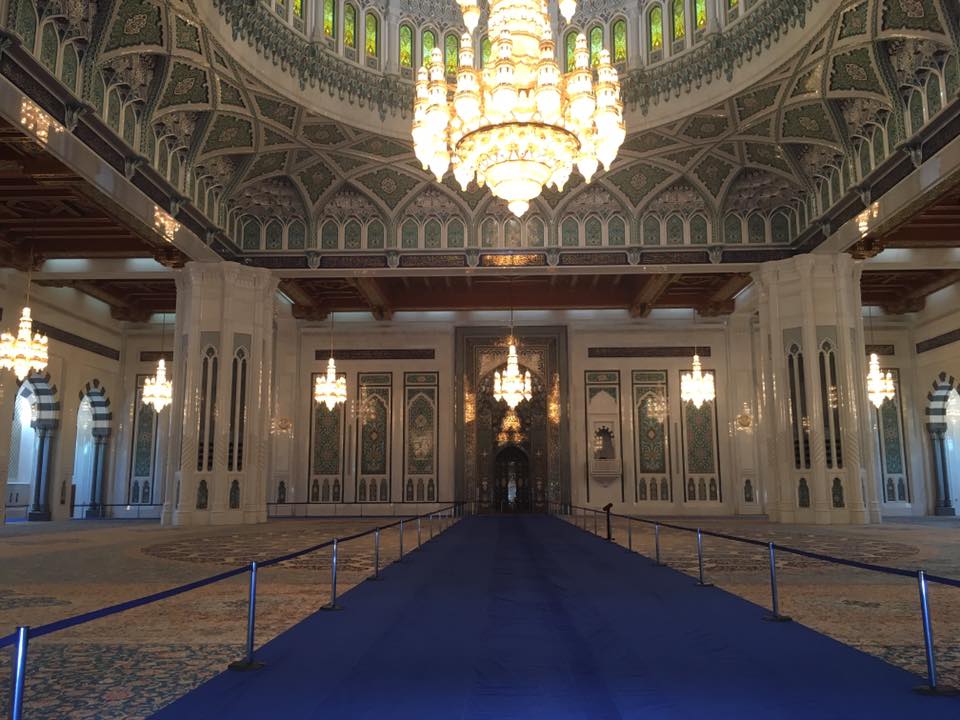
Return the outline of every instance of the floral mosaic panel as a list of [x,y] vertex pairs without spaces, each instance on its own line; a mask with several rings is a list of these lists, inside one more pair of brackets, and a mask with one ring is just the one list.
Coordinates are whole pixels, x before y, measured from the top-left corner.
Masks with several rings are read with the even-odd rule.
[[432,373],[405,373],[404,405],[405,441],[404,456],[405,460],[404,499],[420,501],[427,499],[425,489],[428,483],[435,498],[438,425],[437,406],[438,374]]
[[359,377],[358,390],[359,394],[358,413],[358,435],[359,471],[361,476],[385,476],[389,474],[390,425],[392,393],[392,377],[390,373],[361,373]]
[[687,476],[696,475],[707,475],[717,473],[716,423],[716,401],[710,401],[697,408],[690,402],[682,403],[682,418]]
[[142,385],[137,391],[134,427],[133,470],[132,475],[137,478],[148,478],[152,476],[153,459],[155,443],[156,413],[153,407],[142,403]]
[[667,404],[668,400],[666,371],[634,371],[633,376],[633,400],[638,453],[637,464],[639,473],[667,473],[667,429],[668,425]]

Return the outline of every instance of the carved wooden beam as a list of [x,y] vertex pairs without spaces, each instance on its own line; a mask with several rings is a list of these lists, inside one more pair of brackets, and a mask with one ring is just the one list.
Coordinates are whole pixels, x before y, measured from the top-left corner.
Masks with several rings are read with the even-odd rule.
[[[364,301],[368,305],[373,316],[377,321],[392,320],[393,312],[376,279],[367,277],[349,279],[350,285],[360,294]],[[429,289],[429,279],[424,279]]]
[[660,298],[677,276],[669,273],[648,275],[643,284],[631,303],[629,310],[631,318],[647,318],[658,300]]

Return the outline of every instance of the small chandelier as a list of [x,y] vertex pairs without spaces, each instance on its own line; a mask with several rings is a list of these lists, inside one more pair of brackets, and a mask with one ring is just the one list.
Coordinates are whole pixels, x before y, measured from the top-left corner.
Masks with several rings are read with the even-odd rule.
[[48,365],[48,337],[34,332],[29,301],[31,282],[32,256],[27,278],[26,303],[22,310],[16,337],[9,333],[0,334],[0,368],[12,370],[19,381],[23,381],[31,372],[42,372]]
[[666,420],[668,412],[665,393],[658,392],[648,398],[645,406],[646,416],[655,420],[662,425]]
[[[417,159],[440,180],[450,167],[464,192],[472,179],[508,203],[510,211],[521,217],[534,199],[550,184],[562,191],[575,165],[588,184],[601,163],[608,170],[625,137],[619,80],[607,50],[601,50],[596,64],[597,80],[595,84],[586,37],[581,32],[576,39],[573,67],[561,73],[545,0],[490,0],[488,27],[493,56],[483,69],[475,69],[471,36],[480,15],[476,0],[458,0],[469,32],[462,35],[456,84],[448,87],[443,53],[436,47],[418,73],[412,135]],[[566,17],[572,17],[576,0],[561,0],[560,11]]]
[[[869,360],[869,366],[867,376],[867,395],[870,402],[878,409],[883,405],[884,401],[895,399],[895,386],[892,375],[888,370],[885,374],[881,371],[877,353],[871,352]],[[873,335],[873,315],[871,306],[869,314],[869,319],[871,339]]]
[[334,320],[331,312],[331,350],[325,375],[318,375],[315,380],[314,391],[314,401],[319,404],[323,404],[328,410],[333,410],[337,405],[345,402],[347,397],[346,378],[342,376],[338,378],[333,352]]
[[161,339],[161,351],[155,375],[145,379],[142,394],[142,402],[153,407],[155,412],[159,413],[172,402],[172,381],[167,379],[165,360],[163,356],[163,351],[165,335],[165,325],[166,317],[164,314]]
[[878,409],[882,406],[885,401],[894,399],[895,395],[895,387],[891,372],[882,372],[879,365],[879,360],[876,353],[871,353],[869,361],[869,370],[867,374],[867,392],[868,398],[873,405]]
[[51,132],[57,133],[62,132],[64,128],[46,112],[29,99],[24,98],[21,103],[20,124],[33,134],[41,145],[46,145]]
[[181,226],[170,214],[155,206],[154,213],[154,227],[165,240],[172,243]]
[[497,441],[499,445],[514,444],[520,444],[525,440],[525,436],[522,430],[522,424],[514,408],[509,408],[505,414],[501,423],[501,427],[497,437]]
[[699,355],[695,353],[693,357],[692,372],[681,374],[681,398],[683,402],[692,402],[696,408],[700,408],[704,403],[715,399],[715,387],[713,374],[702,372]]

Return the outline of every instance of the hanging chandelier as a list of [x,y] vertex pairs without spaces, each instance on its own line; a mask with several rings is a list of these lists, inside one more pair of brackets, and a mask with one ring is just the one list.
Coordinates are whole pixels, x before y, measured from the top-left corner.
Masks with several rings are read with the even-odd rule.
[[692,402],[696,408],[700,408],[704,403],[715,399],[715,387],[713,375],[702,371],[699,355],[695,353],[693,357],[692,372],[681,374],[681,398],[683,402]]
[[878,357],[876,353],[871,353],[869,361],[869,369],[867,375],[867,392],[868,398],[873,405],[879,409],[886,400],[893,400],[895,396],[895,387],[892,375],[889,371],[885,373],[881,371]]
[[345,402],[347,397],[346,378],[342,376],[338,378],[333,352],[334,322],[333,315],[331,312],[331,329],[330,333],[331,345],[330,357],[327,366],[326,374],[316,376],[314,387],[314,401],[319,404],[323,404],[328,410],[334,410],[337,405]]
[[665,393],[658,392],[647,399],[645,407],[647,417],[655,420],[662,425],[666,420],[668,412]]
[[506,368],[502,374],[499,370],[495,372],[494,383],[494,397],[498,402],[503,400],[512,411],[521,402],[532,398],[532,387],[530,370],[520,373],[516,346],[511,335]]
[[163,350],[165,343],[165,330],[166,314],[162,321],[161,350],[155,375],[145,379],[142,394],[142,402],[153,407],[156,413],[160,412],[172,402],[172,381],[167,379],[165,360],[163,356]]
[[21,315],[16,336],[6,332],[0,335],[0,368],[12,370],[20,382],[32,372],[42,372],[48,365],[48,337],[39,333],[34,333],[29,304],[33,260],[31,255],[27,278],[26,299]]
[[[573,67],[563,74],[557,61],[546,0],[490,0],[488,28],[492,51],[490,60],[483,69],[475,69],[471,36],[481,14],[475,0],[458,0],[468,32],[462,35],[456,84],[448,86],[442,51],[436,47],[418,72],[412,134],[417,159],[440,180],[450,167],[464,192],[472,179],[503,200],[518,218],[547,185],[562,191],[575,165],[588,184],[601,163],[608,170],[625,137],[619,79],[606,49],[600,51],[596,64],[597,80],[595,84],[586,37],[581,32],[576,39]],[[560,10],[568,22],[576,7],[575,0],[562,0]]]

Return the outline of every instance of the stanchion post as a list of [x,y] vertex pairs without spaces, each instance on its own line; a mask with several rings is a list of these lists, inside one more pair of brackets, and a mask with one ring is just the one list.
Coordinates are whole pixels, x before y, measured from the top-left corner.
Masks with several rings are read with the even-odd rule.
[[403,557],[403,534],[404,536],[403,527],[403,522],[402,518],[399,522],[399,553],[398,562],[402,561]]
[[598,512],[597,510],[593,510],[594,524],[594,533],[595,535],[599,535],[598,523]]
[[614,503],[609,503],[604,506],[603,510],[605,511],[606,517],[606,538],[608,542],[612,542],[613,540],[611,518],[611,510]]
[[698,576],[697,587],[709,587],[713,584],[704,581],[703,556],[702,536],[701,529],[697,528],[696,534],[697,546],[698,568]]
[[662,566],[661,557],[660,530],[660,526],[659,523],[655,523],[655,565]]
[[337,603],[337,579],[338,557],[338,539],[334,538],[333,542],[331,556],[331,590],[330,603],[321,609],[330,611],[343,609]]
[[417,518],[417,548],[418,550],[422,549],[421,538],[421,518],[419,515]]
[[379,527],[375,529],[374,538],[374,550],[375,572],[373,578],[375,580],[381,580],[380,573],[380,537],[381,531]]
[[230,664],[228,669],[241,671],[254,670],[261,668],[264,664],[254,660],[255,617],[256,607],[257,575],[257,563],[254,561],[250,563],[249,578],[247,631],[246,638],[245,657],[241,660]]
[[769,565],[771,592],[771,613],[763,618],[769,621],[780,622],[787,622],[791,620],[790,616],[781,615],[779,611],[779,604],[778,587],[776,571],[776,563],[775,544],[772,542],[768,542]]
[[628,551],[632,552],[632,518],[628,518],[627,528],[628,544]]
[[26,667],[29,633],[29,626],[19,626],[16,632],[16,643],[13,650],[13,661],[11,677],[11,690],[9,720],[23,720],[23,704],[25,688]]
[[429,523],[430,539],[432,540],[434,537],[434,515],[432,512],[429,516]]

